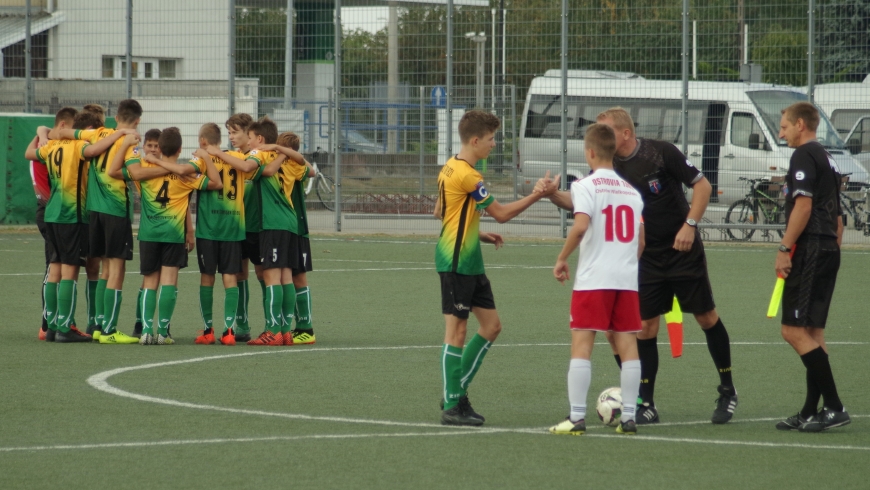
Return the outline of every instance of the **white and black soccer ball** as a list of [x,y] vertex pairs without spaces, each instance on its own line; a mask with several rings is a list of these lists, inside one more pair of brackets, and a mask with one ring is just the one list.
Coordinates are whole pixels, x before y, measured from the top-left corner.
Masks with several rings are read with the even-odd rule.
[[604,390],[599,396],[597,402],[597,412],[598,416],[605,425],[613,427],[618,425],[621,417],[622,409],[622,401],[621,388],[617,387],[612,387]]

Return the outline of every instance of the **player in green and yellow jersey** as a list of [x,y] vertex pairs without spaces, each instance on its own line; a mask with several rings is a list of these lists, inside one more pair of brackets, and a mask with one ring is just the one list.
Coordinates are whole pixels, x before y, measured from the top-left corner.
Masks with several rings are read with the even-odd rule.
[[[250,297],[249,280],[249,262],[254,265],[256,275],[264,299],[265,295],[265,284],[262,278],[262,261],[259,254],[259,234],[262,229],[259,184],[252,180],[246,180],[244,197],[246,230],[246,235],[242,245],[242,272],[238,275],[239,301],[237,309],[236,330],[236,342],[246,342],[251,340],[248,313],[248,309]],[[225,124],[228,131],[228,138],[233,148],[245,158],[250,151],[247,127],[254,121],[250,115],[243,113],[232,114]]]
[[[123,134],[118,134],[92,145],[84,141],[67,139],[52,140],[37,150],[36,146],[38,138],[34,139],[26,151],[26,158],[38,160],[47,166],[51,190],[45,213],[46,233],[51,252],[51,265],[46,289],[56,294],[47,294],[50,301],[45,307],[48,314],[49,329],[55,331],[55,342],[72,342],[91,341],[91,336],[78,330],[73,323],[76,299],[76,283],[82,259],[87,256],[88,217],[85,208],[88,185],[87,179],[88,159],[105,151]],[[100,125],[100,119],[87,111],[76,114],[72,125],[73,129],[84,129]]]
[[[297,222],[290,196],[294,183],[307,169],[303,155],[288,148],[283,148],[281,153],[276,152],[277,128],[271,120],[264,118],[248,126],[249,145],[252,149],[244,161],[224,153],[220,154],[221,159],[243,171],[252,171],[258,167],[263,167],[260,171],[260,178],[255,180],[255,185],[259,185],[260,199],[262,210],[260,216],[263,230],[260,234],[260,249],[265,287],[264,306],[266,329],[258,338],[248,341],[248,345],[292,345],[291,327],[293,311],[284,307],[284,288],[288,285],[292,288],[292,269],[298,266]],[[290,156],[294,163],[285,163],[285,153]],[[290,315],[289,322],[285,313]]]
[[[467,390],[488,350],[501,331],[501,323],[496,310],[490,283],[485,274],[480,243],[492,243],[498,248],[504,243],[501,235],[479,231],[480,216],[484,211],[500,223],[507,222],[544,196],[540,193],[535,193],[517,201],[502,206],[487,192],[482,175],[474,169],[477,162],[487,157],[495,144],[494,134],[501,124],[497,117],[487,112],[473,110],[463,114],[458,127],[461,144],[460,152],[445,163],[438,176],[438,196],[434,215],[442,220],[442,228],[435,252],[435,265],[441,281],[442,311],[446,323],[444,344],[442,351],[443,410],[440,423],[447,425],[482,425],[485,419],[473,410],[467,396]],[[465,345],[469,312],[474,313],[480,325],[477,334]]]
[[[241,249],[245,234],[244,181],[256,178],[258,171],[246,172],[236,169],[216,156],[211,156],[208,151],[220,153],[221,130],[215,123],[207,123],[201,127],[199,134],[199,148],[195,153],[196,158],[187,165],[170,164],[160,161],[155,161],[175,174],[184,175],[197,171],[205,172],[205,161],[210,161],[215,167],[222,182],[222,188],[215,190],[199,190],[197,197],[197,222],[196,231],[199,269],[201,274],[200,297],[200,310],[204,325],[203,333],[195,339],[197,344],[215,344],[215,337],[213,327],[213,294],[216,271],[221,273],[225,290],[224,313],[225,327],[219,341],[225,345],[235,345],[234,325],[239,301],[236,276],[241,272]],[[234,157],[245,158],[242,153],[230,152]]]
[[[297,225],[299,264],[298,268],[293,269],[292,273],[295,292],[295,327],[292,331],[293,340],[292,345],[314,344],[316,340],[313,328],[311,308],[311,293],[307,278],[307,272],[313,271],[311,250],[305,199],[305,187],[308,179],[316,176],[315,170],[306,162],[309,171],[304,173],[301,179],[294,184],[291,195],[291,201],[297,217]],[[286,132],[279,135],[278,144],[298,152],[300,148],[300,138],[295,133]],[[284,303],[288,302],[286,289]]]
[[[188,180],[171,173],[158,165],[145,161],[139,165],[126,165],[120,154],[112,162],[110,173],[113,177],[122,176],[127,180],[140,181],[142,172],[150,168],[158,168],[164,172],[165,176],[139,182],[141,194],[141,214],[139,231],[140,251],[140,272],[144,277],[142,304],[143,331],[138,343],[142,345],[166,345],[174,343],[168,331],[168,326],[176,304],[178,270],[187,266],[186,231],[186,220],[190,194],[195,190],[221,188],[222,184],[214,166],[207,162],[205,174],[197,174],[195,178]],[[158,142],[161,154],[171,163],[176,163],[182,147],[182,139],[178,128],[167,128],[161,132]],[[127,136],[124,141],[124,145],[132,145],[138,142],[137,136]],[[153,327],[155,308],[157,308],[158,325],[156,336]]]
[[[122,297],[123,282],[126,269],[126,261],[132,259],[132,197],[125,181],[108,175],[109,166],[118,153],[123,140],[115,142],[109,149],[91,160],[89,174],[87,206],[89,213],[89,254],[102,259],[102,271],[95,295],[99,297],[103,291],[104,304],[97,303],[97,322],[103,331],[94,331],[94,338],[98,335],[101,344],[135,344],[139,340],[116,330]],[[143,111],[141,105],[132,98],[120,101],[116,114],[117,130],[135,133]],[[53,129],[51,138],[60,137],[82,139],[94,143],[112,134],[116,130],[100,128],[95,130],[77,130],[70,135],[62,131],[58,137]],[[126,165],[140,165],[138,149],[134,147],[127,147],[126,153],[122,153]],[[138,167],[140,179],[145,180],[165,175],[166,171],[160,168],[142,169]]]

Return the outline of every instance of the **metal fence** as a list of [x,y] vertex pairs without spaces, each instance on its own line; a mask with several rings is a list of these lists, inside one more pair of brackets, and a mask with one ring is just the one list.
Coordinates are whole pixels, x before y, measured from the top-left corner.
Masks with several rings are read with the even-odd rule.
[[[312,228],[323,231],[437,234],[439,224],[431,218],[437,172],[447,156],[459,150],[455,124],[465,110],[477,107],[492,111],[503,121],[492,156],[478,166],[497,199],[507,202],[527,192],[544,170],[579,178],[586,170],[581,150],[582,131],[601,109],[620,104],[633,114],[639,136],[672,141],[704,172],[716,190],[702,226],[708,240],[744,239],[751,228],[751,241],[778,241],[777,195],[761,203],[750,220],[728,211],[750,191],[742,177],[768,180],[784,173],[790,152],[778,139],[778,111],[795,100],[812,99],[827,115],[819,135],[849,177],[845,195],[855,212],[847,217],[846,243],[867,244],[864,184],[870,180],[870,0],[657,1],[439,0],[226,0],[206,2],[107,0],[96,4],[83,0],[7,0],[0,3],[0,41],[3,58],[0,111],[52,113],[61,106],[97,102],[111,110],[122,98],[135,97],[146,109],[139,128],[181,127],[187,156],[196,146],[198,127],[207,121],[221,124],[234,111],[273,118],[281,130],[300,134],[304,152],[317,162],[327,178],[307,196]],[[545,201],[497,230],[516,235],[559,237],[567,226],[566,217]]]

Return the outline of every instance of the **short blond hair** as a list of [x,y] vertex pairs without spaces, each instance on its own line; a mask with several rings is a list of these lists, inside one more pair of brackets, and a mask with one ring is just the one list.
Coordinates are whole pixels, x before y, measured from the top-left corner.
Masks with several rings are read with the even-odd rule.
[[298,135],[292,132],[284,132],[279,135],[277,140],[277,144],[281,146],[293,149],[295,151],[299,151],[301,144],[300,139]]
[[620,130],[629,129],[633,137],[635,134],[635,125],[628,111],[618,106],[606,110],[598,114],[596,118],[598,122],[608,118],[612,120],[616,129]]
[[199,137],[205,140],[207,144],[216,146],[220,145],[221,141],[221,132],[219,126],[215,123],[211,122],[203,124],[199,132]]

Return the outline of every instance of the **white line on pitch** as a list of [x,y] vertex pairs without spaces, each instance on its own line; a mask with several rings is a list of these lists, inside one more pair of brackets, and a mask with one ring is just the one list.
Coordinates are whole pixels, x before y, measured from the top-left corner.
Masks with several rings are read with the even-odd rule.
[[115,448],[140,448],[189,445],[263,442],[284,441],[357,439],[376,438],[421,437],[431,437],[465,435],[488,433],[499,433],[505,431],[484,429],[475,431],[454,431],[391,433],[378,434],[374,433],[364,434],[316,434],[312,435],[257,437],[243,438],[185,439],[181,440],[147,441],[67,445],[24,446],[18,447],[0,447],[0,452],[66,450],[108,449]]

